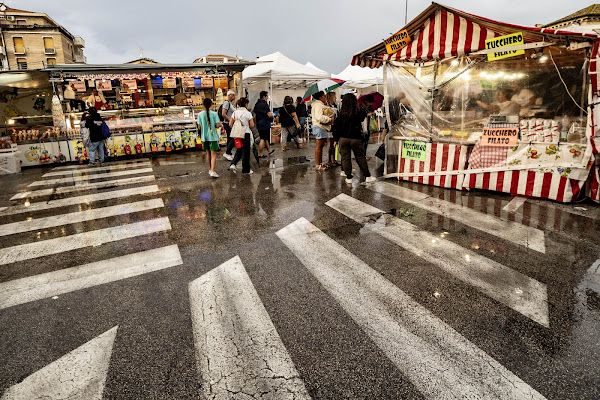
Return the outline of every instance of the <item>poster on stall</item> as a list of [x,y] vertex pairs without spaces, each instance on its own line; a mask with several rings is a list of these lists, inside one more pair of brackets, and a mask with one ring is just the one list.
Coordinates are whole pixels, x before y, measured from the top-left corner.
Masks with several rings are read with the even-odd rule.
[[204,88],[213,87],[213,78],[209,76],[202,76],[201,81],[201,86]]
[[122,83],[122,88],[125,90],[137,90],[137,84],[136,80],[123,80]]
[[228,89],[228,80],[226,75],[221,75],[214,78],[214,83],[215,89],[224,89],[224,90]]
[[388,54],[392,54],[397,52],[408,45],[412,41],[406,29],[405,29],[398,32],[394,35],[384,41],[385,47],[386,45],[386,50]]
[[85,81],[73,81],[75,82],[71,82],[71,87],[77,92],[85,92],[86,90],[86,86]]
[[194,78],[184,78],[182,79],[183,83],[183,87],[188,88],[193,88],[195,87],[195,83]]
[[485,45],[487,50],[497,50],[487,54],[488,61],[493,61],[507,58],[525,54],[524,49],[518,50],[503,51],[503,48],[515,46],[524,44],[524,41],[522,32],[512,34],[498,37],[491,39],[485,41]]
[[96,88],[99,90],[106,90],[108,91],[112,90],[112,81],[109,80],[107,81],[102,80],[104,81],[96,81]]
[[423,142],[415,142],[403,141],[402,148],[402,158],[418,161],[426,161],[427,149],[427,143]]
[[163,88],[175,88],[177,87],[176,82],[176,78],[163,78]]
[[519,134],[519,127],[515,127],[495,128],[483,127],[483,135],[481,139],[481,145],[486,146],[496,146],[513,147],[517,145],[518,138]]

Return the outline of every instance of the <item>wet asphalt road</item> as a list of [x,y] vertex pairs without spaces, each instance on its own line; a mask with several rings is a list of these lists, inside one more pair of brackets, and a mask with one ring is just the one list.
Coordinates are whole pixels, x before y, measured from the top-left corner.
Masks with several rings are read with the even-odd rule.
[[[281,152],[252,166],[254,175],[232,174],[225,159],[218,158],[219,179],[210,179],[202,152],[191,152],[131,161],[151,161],[151,166],[132,165],[112,170],[75,170],[76,181],[29,187],[33,182],[74,176],[66,175],[41,177],[48,172],[68,171],[50,167],[25,170],[17,176],[1,176],[0,209],[1,253],[22,254],[14,259],[6,255],[0,267],[0,294],[8,283],[96,262],[118,270],[116,258],[176,245],[183,263],[121,279],[101,281],[58,295],[3,305],[0,311],[0,393],[116,326],[102,397],[109,399],[200,399],[207,384],[198,368],[188,284],[238,255],[255,290],[310,397],[322,399],[407,399],[436,398],[424,387],[445,377],[459,387],[463,372],[439,367],[438,374],[428,375],[426,365],[436,363],[436,339],[430,337],[432,354],[413,353],[424,365],[415,372],[405,352],[395,358],[374,337],[378,334],[366,326],[310,269],[276,233],[302,217],[368,267],[419,304],[437,324],[445,324],[500,365],[546,399],[600,399],[600,234],[600,208],[591,202],[567,205],[529,199],[512,214],[504,209],[513,198],[507,195],[481,192],[460,192],[390,180],[385,182],[422,201],[404,201],[358,182],[358,173],[351,186],[339,176],[340,167],[322,172],[314,171],[313,148]],[[365,227],[382,216],[378,214],[368,223],[359,223],[325,204],[342,193],[385,212],[388,219],[400,219],[415,227],[402,234],[438,238],[455,252],[440,264]],[[519,278],[542,287],[546,298],[535,300],[546,312],[547,324],[494,293],[507,289],[522,293],[507,276],[516,272]],[[511,221],[517,232],[538,232],[543,241],[544,253],[484,227],[491,221]],[[475,273],[448,267],[477,256],[507,269],[477,271],[489,287],[484,290],[468,280]],[[138,229],[128,237],[104,240],[117,227],[167,217],[170,229],[151,232]],[[132,181],[65,192],[39,193],[12,200],[15,193],[153,176],[153,180]],[[56,221],[56,216],[110,207],[115,210],[80,222],[80,214],[74,214],[74,220]],[[101,194],[154,185],[159,187],[108,199]],[[339,246],[329,246],[332,252],[321,260],[323,267],[336,264],[340,258]],[[152,168],[148,173],[101,177],[112,172],[133,171],[140,168]],[[76,245],[75,235],[90,233],[89,245]],[[27,245],[60,239],[34,253]],[[381,175],[381,164],[374,157],[369,163],[373,174]],[[50,209],[20,210],[25,205],[54,204]],[[23,228],[29,219],[45,219],[33,229]],[[58,200],[98,194],[92,201]],[[149,206],[151,199],[162,199],[164,206]],[[32,291],[43,290],[43,283],[36,283]],[[232,398],[243,398],[243,393],[230,392]],[[430,245],[423,241],[422,252],[427,253]],[[127,209],[131,203],[142,203],[139,208]],[[442,210],[448,204],[454,205],[446,215]],[[497,398],[512,398],[506,393],[498,393]],[[98,179],[80,181],[81,175]],[[440,200],[428,205],[425,198]]]

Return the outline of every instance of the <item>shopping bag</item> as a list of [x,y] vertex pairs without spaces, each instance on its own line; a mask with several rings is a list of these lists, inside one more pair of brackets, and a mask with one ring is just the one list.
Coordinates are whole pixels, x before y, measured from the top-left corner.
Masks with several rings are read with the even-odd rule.
[[386,144],[382,143],[377,150],[375,154],[375,156],[383,161],[385,161],[385,145]]
[[243,147],[243,143],[242,139],[238,138],[234,138],[234,140],[235,148],[238,149]]
[[369,133],[375,133],[379,132],[379,129],[376,118],[374,115],[371,115],[369,119],[368,129]]

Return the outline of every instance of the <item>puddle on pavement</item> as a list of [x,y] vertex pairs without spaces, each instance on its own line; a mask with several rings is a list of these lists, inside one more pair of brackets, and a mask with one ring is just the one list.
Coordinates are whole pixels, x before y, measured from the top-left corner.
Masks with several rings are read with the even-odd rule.
[[291,157],[284,159],[275,159],[269,161],[269,168],[273,169],[280,168],[287,166],[292,166],[294,165],[310,163],[312,160],[303,155],[298,157]]

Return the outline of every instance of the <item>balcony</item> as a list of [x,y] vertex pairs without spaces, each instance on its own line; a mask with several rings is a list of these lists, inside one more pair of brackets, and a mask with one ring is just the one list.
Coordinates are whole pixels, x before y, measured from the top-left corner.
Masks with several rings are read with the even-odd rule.
[[79,63],[86,64],[87,62],[87,58],[83,55],[78,55],[80,54],[76,55],[75,56],[74,61],[75,63]]
[[82,37],[76,36],[74,39],[73,43],[75,47],[81,47],[81,48],[85,47],[85,42]]

